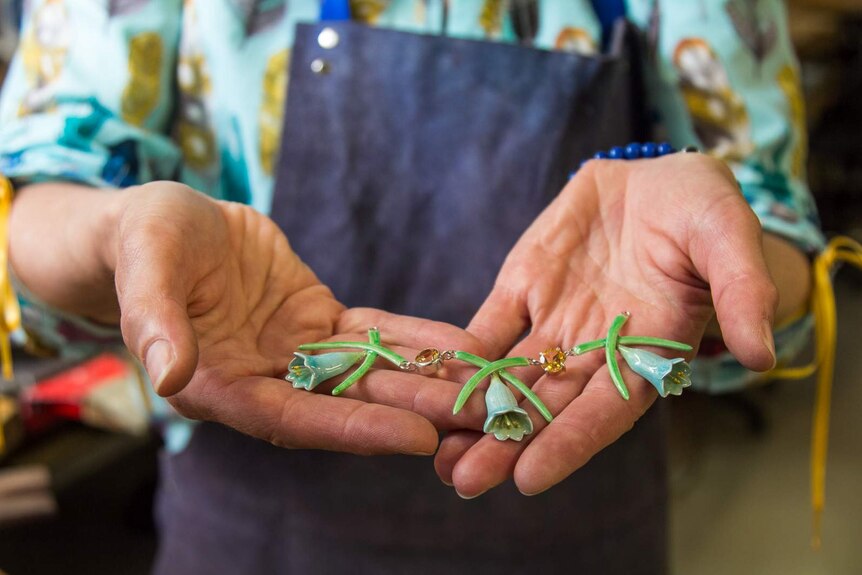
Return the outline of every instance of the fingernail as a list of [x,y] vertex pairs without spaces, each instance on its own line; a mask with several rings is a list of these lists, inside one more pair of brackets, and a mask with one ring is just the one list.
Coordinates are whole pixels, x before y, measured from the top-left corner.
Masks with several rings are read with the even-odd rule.
[[465,500],[469,500],[474,499],[480,496],[486,492],[487,490],[476,494],[471,496],[466,496],[462,494],[456,489],[456,494],[461,498]]
[[441,482],[448,487],[452,487],[455,485],[451,482],[447,481],[443,479],[441,479]]
[[162,338],[152,343],[149,347],[146,354],[145,365],[148,374],[151,380],[155,390],[158,394],[162,384],[173,367],[176,361],[176,357],[170,343]]
[[768,320],[764,320],[762,326],[762,336],[763,342],[772,357],[772,362],[770,369],[774,368],[777,362],[773,333],[771,324]]
[[545,488],[538,491],[532,492],[527,492],[520,490],[520,493],[525,496],[530,497],[538,495],[542,493],[548,489],[549,488]]

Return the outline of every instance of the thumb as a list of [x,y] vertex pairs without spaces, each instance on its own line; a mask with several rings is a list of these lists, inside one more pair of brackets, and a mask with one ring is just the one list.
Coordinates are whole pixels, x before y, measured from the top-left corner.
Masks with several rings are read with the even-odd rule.
[[764,258],[761,225],[752,211],[740,198],[739,204],[724,212],[720,218],[704,218],[710,227],[700,230],[691,251],[694,265],[709,284],[718,321],[725,343],[730,351],[743,366],[758,371],[765,371],[774,367],[776,359],[772,328],[778,300],[778,291],[771,278]]
[[526,303],[522,297],[505,286],[499,278],[489,295],[471,320],[466,329],[484,344],[486,353],[492,358],[499,358],[504,357],[524,334],[530,326],[530,318]]
[[171,264],[177,258],[163,257],[153,248],[145,248],[129,258],[119,258],[116,276],[117,293],[121,311],[121,328],[125,344],[143,364],[157,393],[165,397],[178,393],[187,385],[194,373],[198,362],[198,342],[188,315],[185,289],[175,270],[182,269]]

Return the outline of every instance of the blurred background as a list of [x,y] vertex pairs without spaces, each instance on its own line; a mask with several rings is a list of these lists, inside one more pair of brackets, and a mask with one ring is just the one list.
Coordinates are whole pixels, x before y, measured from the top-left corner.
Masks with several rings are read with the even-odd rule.
[[[814,391],[813,381],[781,382],[729,396],[709,397],[689,393],[672,401],[672,573],[705,575],[735,573],[798,575],[848,575],[862,573],[862,539],[856,530],[862,519],[862,451],[862,420],[857,411],[862,404],[862,358],[855,330],[862,322],[862,274],[846,268],[835,278],[840,317],[822,550],[812,552],[809,483],[810,430]],[[117,410],[139,410],[147,404],[136,371],[119,349],[70,371],[70,365],[57,362],[30,371],[28,377],[51,384],[43,396],[30,398],[31,408],[43,406],[34,434],[20,435],[21,412],[0,393],[0,424],[6,432],[0,447],[0,574],[99,573],[147,573],[155,550],[155,531],[151,515],[160,439],[144,425],[119,423],[110,416]],[[862,241],[862,160],[854,155],[862,149],[862,0],[789,0],[791,32],[801,61],[810,136],[809,179],[827,232],[847,234]],[[2,0],[0,11],[0,79],[16,44],[16,3]]]

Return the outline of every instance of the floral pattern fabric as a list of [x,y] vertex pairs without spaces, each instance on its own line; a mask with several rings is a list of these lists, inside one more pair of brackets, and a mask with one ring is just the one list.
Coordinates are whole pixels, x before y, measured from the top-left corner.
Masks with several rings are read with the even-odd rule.
[[[123,187],[160,179],[179,180],[214,197],[248,203],[264,213],[269,213],[295,24],[318,19],[320,0],[30,0],[23,18],[20,47],[12,63],[0,101],[0,170],[18,184],[59,178],[104,187]],[[648,69],[647,94],[660,129],[676,147],[696,145],[730,163],[745,196],[767,231],[789,238],[809,254],[824,246],[814,206],[804,180],[805,128],[798,69],[789,40],[783,3],[779,0],[627,0],[627,17],[644,31]],[[373,25],[415,32],[523,44],[538,48],[594,54],[602,44],[601,27],[589,0],[349,0],[354,19]],[[741,380],[737,371],[710,369],[710,380],[730,372],[728,386]],[[27,308],[34,314],[39,305],[30,301]],[[709,388],[726,387],[711,381]]]

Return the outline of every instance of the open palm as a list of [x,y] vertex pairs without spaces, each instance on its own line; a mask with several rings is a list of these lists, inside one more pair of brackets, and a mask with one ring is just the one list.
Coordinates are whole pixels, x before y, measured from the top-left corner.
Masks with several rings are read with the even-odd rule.
[[[333,397],[295,389],[281,378],[299,344],[331,338],[344,308],[292,251],[285,237],[272,221],[246,206],[212,200],[179,184],[161,182],[145,185],[131,194],[120,217],[116,277],[123,335],[129,348],[143,361],[160,394],[166,396],[181,413],[192,418],[217,421],[280,446],[327,449],[360,453],[434,453],[438,442],[437,430],[427,418],[400,407],[412,405],[426,378],[389,371],[375,376],[374,398],[363,397],[361,385],[348,397]],[[413,320],[384,316],[394,327]],[[362,334],[343,334],[339,338],[359,338]]]
[[[777,296],[762,256],[760,224],[744,200],[725,165],[700,155],[679,154],[658,160],[631,162],[599,161],[589,162],[519,240],[504,264],[493,291],[468,328],[495,357],[518,355],[537,357],[541,350],[603,338],[613,317],[624,311],[632,313],[624,334],[670,338],[697,346],[710,319],[716,314],[729,350],[748,368],[765,370],[775,362],[770,330]],[[461,496],[475,496],[513,476],[519,489],[526,494],[538,493],[559,482],[632,427],[657,396],[655,390],[622,366],[631,394],[629,401],[622,399],[612,383],[602,354],[598,352],[569,360],[567,373],[550,377],[531,367],[520,373],[545,402],[556,418],[548,425],[526,401],[537,429],[521,443],[501,442],[469,432],[454,433],[444,440],[435,463],[442,480],[454,484]]]

